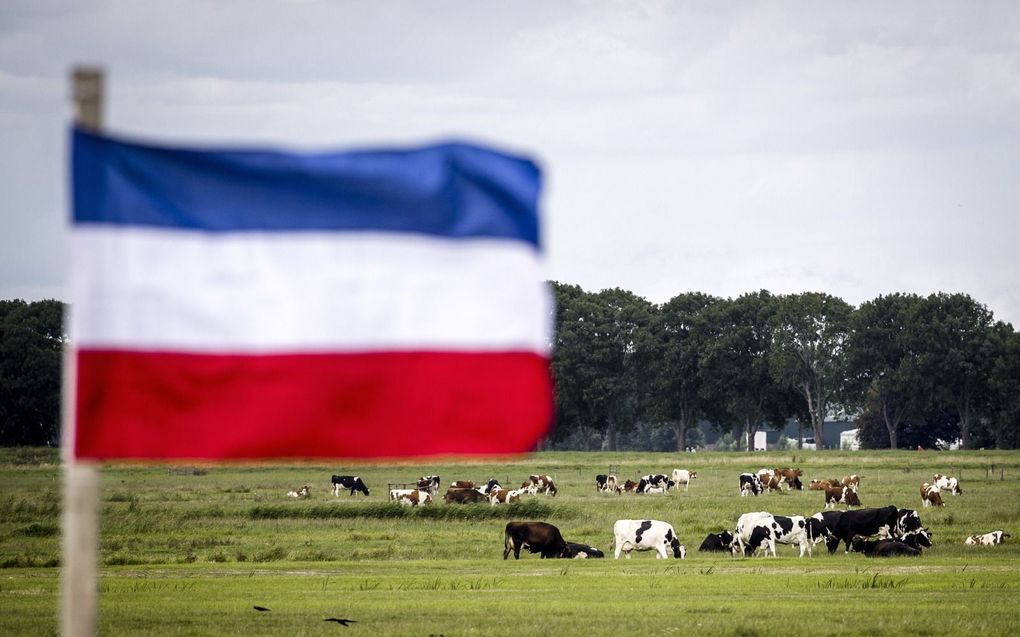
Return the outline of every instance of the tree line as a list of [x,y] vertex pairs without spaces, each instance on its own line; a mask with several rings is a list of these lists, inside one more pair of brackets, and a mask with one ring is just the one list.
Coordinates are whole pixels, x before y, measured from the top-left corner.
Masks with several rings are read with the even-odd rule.
[[[670,436],[679,451],[688,447],[703,421],[747,444],[762,427],[780,428],[793,418],[819,442],[825,420],[839,414],[855,419],[863,446],[872,448],[932,447],[936,440],[962,440],[962,447],[1020,448],[1020,336],[1010,325],[996,320],[988,309],[965,294],[891,295],[879,297],[856,308],[836,297],[822,293],[774,295],[764,290],[729,299],[696,292],[681,294],[660,305],[618,288],[589,293],[575,285],[551,282],[555,297],[555,339],[551,367],[556,387],[556,424],[549,442],[559,447],[619,449],[619,435]],[[58,301],[0,300],[0,445],[56,445],[60,439],[61,349],[67,339],[63,323],[64,305]]]
[[699,422],[708,421],[718,432],[729,432],[749,448],[761,428],[780,428],[793,418],[820,443],[825,420],[840,416],[855,419],[863,447],[871,448],[932,447],[938,441],[961,441],[962,448],[1020,447],[1020,335],[1007,323],[995,320],[989,309],[965,294],[891,294],[854,306],[833,295],[814,292],[778,296],[764,290],[726,299],[698,292],[684,293],[658,305],[619,287],[590,293],[575,285],[551,282],[556,302],[552,370],[556,385],[556,426],[548,444],[588,449],[593,441],[606,450],[617,450],[621,431],[669,430],[679,451],[688,447],[688,436]]

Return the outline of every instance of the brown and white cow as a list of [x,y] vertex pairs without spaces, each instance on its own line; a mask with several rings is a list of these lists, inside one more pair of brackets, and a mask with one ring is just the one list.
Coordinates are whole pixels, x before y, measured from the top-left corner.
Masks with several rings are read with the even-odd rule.
[[491,490],[489,497],[490,505],[495,506],[499,504],[510,504],[520,502],[521,490],[509,490],[502,488]]
[[798,468],[790,468],[775,468],[775,475],[779,477],[786,486],[787,489],[803,490],[803,485],[800,479],[804,473]]
[[855,506],[862,506],[858,496],[856,490],[849,486],[838,486],[825,489],[825,509],[834,508],[838,504],[844,504],[848,507]]
[[809,490],[819,490],[823,491],[831,487],[842,486],[841,481],[836,479],[813,479],[809,484]]
[[471,489],[475,488],[474,482],[469,480],[458,480],[451,483],[448,488],[457,489]]
[[964,541],[964,544],[969,545],[991,546],[994,545],[1002,544],[1004,539],[1011,537],[1009,533],[1005,533],[1001,530],[997,530],[985,534],[970,536]]
[[684,469],[675,468],[671,474],[671,480],[678,486],[682,483],[685,492],[687,491],[691,480],[697,478],[697,472]]
[[624,482],[622,487],[622,491],[629,492],[636,492],[636,489],[639,487],[640,483],[629,479]]
[[924,507],[935,506],[945,506],[940,495],[940,491],[939,487],[928,483],[923,483],[920,488],[920,492],[922,503]]
[[305,498],[309,496],[310,490],[310,485],[305,485],[298,490],[294,491],[290,491],[286,494],[290,497],[297,498]]
[[448,504],[460,504],[479,503],[488,501],[488,496],[479,490],[471,488],[457,488],[449,487],[444,496],[444,502]]
[[431,503],[432,501],[432,496],[426,491],[416,489],[414,490],[410,490],[410,492],[399,496],[397,500],[402,506],[419,506]]
[[435,496],[440,485],[440,476],[436,475],[427,475],[418,479],[417,486],[419,490],[427,491],[430,495]]
[[622,490],[622,486],[618,484],[617,477],[613,474],[598,474],[596,477],[596,491],[601,492],[611,492],[619,494]]
[[521,485],[521,489],[526,489],[530,494],[545,493],[551,496],[556,496],[557,490],[551,476],[547,475],[541,475],[533,474]]
[[954,496],[963,494],[961,488],[960,490],[958,479],[954,477],[943,475],[937,473],[933,475],[933,484],[941,489],[950,491]]
[[856,489],[859,485],[861,477],[856,474],[851,474],[844,477],[840,483],[844,486],[852,486]]

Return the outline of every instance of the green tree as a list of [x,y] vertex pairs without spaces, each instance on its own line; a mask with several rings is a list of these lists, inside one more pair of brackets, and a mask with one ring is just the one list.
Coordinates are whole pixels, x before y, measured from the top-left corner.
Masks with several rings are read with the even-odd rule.
[[697,324],[698,337],[704,345],[700,366],[702,400],[710,419],[715,422],[732,422],[739,428],[740,445],[752,452],[754,435],[763,424],[781,425],[785,420],[786,397],[781,386],[773,381],[769,368],[769,360],[772,338],[772,323],[775,310],[774,297],[765,290],[713,304],[703,312]]
[[702,377],[698,372],[704,344],[698,337],[702,333],[695,329],[695,324],[704,312],[720,299],[701,293],[692,292],[679,295],[662,305],[654,316],[651,327],[653,352],[645,369],[648,374],[649,402],[652,414],[658,419],[668,423],[674,433],[677,451],[684,451],[688,445],[687,431],[706,415],[700,390]]
[[28,303],[21,300],[0,301],[0,443],[6,446],[23,445],[56,445],[59,437],[62,347],[66,339],[63,328],[63,305],[58,301],[50,300]]
[[859,406],[870,404],[871,408],[865,410],[878,416],[884,425],[891,449],[898,448],[897,434],[902,424],[910,415],[919,413],[931,394],[931,386],[918,364],[917,358],[920,341],[916,317],[923,302],[917,295],[894,294],[880,297],[862,304],[852,316],[852,332],[848,352],[850,374],[860,394]]
[[989,404],[989,415],[985,422],[988,437],[995,446],[1000,449],[1020,447],[1020,332],[1014,331],[1011,325],[1000,322],[994,328],[1001,345],[999,353],[994,362],[990,380],[991,386],[991,394]]
[[843,300],[827,294],[810,292],[777,297],[776,304],[777,310],[773,318],[773,347],[769,358],[770,371],[775,381],[796,391],[803,398],[816,442],[823,440],[823,428],[831,403],[846,388],[847,374],[847,360],[844,354],[850,335],[850,319],[854,309]]
[[920,329],[916,333],[922,344],[915,352],[917,364],[932,383],[933,399],[937,404],[952,407],[959,416],[959,434],[963,448],[971,448],[971,432],[975,419],[989,401],[992,391],[992,374],[1001,341],[993,327],[993,314],[984,306],[965,294],[931,294],[920,306],[915,319]]

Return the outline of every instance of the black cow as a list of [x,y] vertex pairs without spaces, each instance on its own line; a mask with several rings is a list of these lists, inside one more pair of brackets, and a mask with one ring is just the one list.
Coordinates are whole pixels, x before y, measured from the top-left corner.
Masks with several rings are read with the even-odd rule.
[[542,522],[508,522],[505,528],[504,561],[513,551],[515,559],[519,559],[520,550],[526,546],[531,553],[540,553],[542,559],[547,558],[568,557],[566,544],[558,528],[550,524]]
[[478,489],[464,488],[449,488],[444,496],[444,502],[448,504],[458,504],[484,502],[488,502],[488,497]]
[[333,495],[338,496],[341,489],[349,489],[352,496],[357,492],[362,492],[365,496],[369,496],[369,490],[360,477],[356,476],[346,476],[332,475],[331,479]]
[[698,550],[703,552],[720,551],[729,551],[733,540],[733,536],[729,531],[724,531],[720,533],[709,533]]
[[894,539],[868,540],[858,537],[852,541],[852,550],[856,552],[860,552],[869,557],[919,556],[921,553],[920,549],[912,547],[905,543]]
[[844,542],[849,553],[854,536],[858,535],[867,537],[883,532],[889,535],[896,534],[899,511],[894,505],[881,508],[871,508],[845,511],[839,516],[834,525],[830,530],[834,538],[834,542],[828,542],[829,551],[834,553],[840,542]]
[[566,542],[566,552],[562,557],[577,559],[596,558],[604,558],[604,552],[594,547],[584,544],[570,542]]

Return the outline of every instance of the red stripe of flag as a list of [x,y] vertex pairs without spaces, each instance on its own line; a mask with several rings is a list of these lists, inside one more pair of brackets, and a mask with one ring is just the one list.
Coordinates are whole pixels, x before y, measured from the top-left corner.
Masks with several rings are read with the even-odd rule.
[[78,429],[75,447],[77,457],[112,458],[193,458],[197,459],[282,457],[305,458],[345,457],[374,459],[385,448],[387,458],[453,454],[501,454],[527,452],[548,430],[553,409],[547,358],[533,353],[439,353],[431,352],[340,354],[226,355],[79,350],[77,420],[93,424]]

